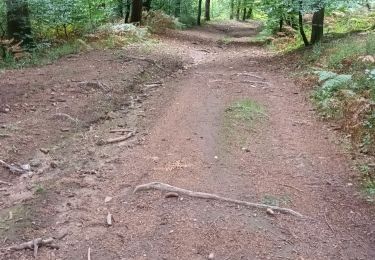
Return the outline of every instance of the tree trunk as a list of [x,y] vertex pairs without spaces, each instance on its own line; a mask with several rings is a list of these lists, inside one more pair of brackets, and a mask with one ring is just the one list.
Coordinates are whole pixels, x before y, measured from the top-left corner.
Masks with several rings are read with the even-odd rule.
[[150,11],[151,7],[151,4],[152,0],[146,0],[143,5],[145,9],[147,12]]
[[133,0],[132,3],[131,21],[133,23],[140,23],[142,18],[142,0]]
[[181,9],[181,0],[176,0],[175,5],[175,17],[180,17]]
[[283,28],[284,21],[282,16],[279,21],[279,32],[282,32]]
[[244,8],[243,13],[243,15],[242,20],[245,21],[246,19],[247,12],[247,8]]
[[324,7],[321,7],[318,11],[314,12],[312,21],[312,25],[311,44],[315,44],[321,41],[322,37],[323,37],[324,27],[324,17],[325,11]]
[[252,19],[253,17],[253,9],[251,6],[248,10],[247,17],[247,19]]
[[237,0],[237,4],[236,17],[237,20],[240,20],[240,14],[241,0]]
[[198,0],[198,11],[197,24],[200,25],[201,25],[201,21],[202,5],[202,0]]
[[124,0],[126,1],[125,4],[125,15],[124,22],[127,23],[129,22],[130,13],[131,9],[131,4],[130,0]]
[[230,19],[232,20],[234,17],[234,0],[231,0],[230,7],[231,8],[230,13]]
[[303,25],[303,17],[301,9],[299,12],[299,27],[300,33],[301,35],[305,46],[309,46],[310,44],[306,36]]
[[6,0],[7,14],[6,12],[7,20],[7,33],[9,38],[12,38],[18,42],[22,40],[22,46],[28,49],[35,47],[34,41],[33,40],[28,5],[26,0]]
[[210,10],[211,2],[210,0],[206,0],[205,5],[205,19],[206,21],[210,21]]

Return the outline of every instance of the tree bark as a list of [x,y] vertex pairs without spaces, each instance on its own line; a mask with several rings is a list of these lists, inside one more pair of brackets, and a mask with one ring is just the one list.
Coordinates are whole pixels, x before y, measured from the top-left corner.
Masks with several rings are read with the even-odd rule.
[[201,21],[202,5],[202,0],[198,0],[198,11],[197,24],[200,25],[201,25]]
[[241,0],[237,0],[237,4],[236,17],[237,20],[240,20],[240,14]]
[[17,41],[22,41],[22,46],[27,49],[35,47],[32,35],[32,30],[30,20],[29,9],[28,4],[26,0],[6,0],[7,14],[6,12],[7,20],[7,34],[9,38],[12,38]]
[[130,1],[132,0],[124,0],[126,1],[125,4],[125,15],[124,22],[127,23],[129,22],[130,13],[131,9],[131,3]]
[[243,13],[243,15],[242,20],[245,21],[246,19],[247,12],[247,8],[244,8]]
[[205,5],[205,19],[206,21],[210,21],[210,12],[211,2],[210,0],[206,0]]
[[143,3],[142,5],[142,0],[133,0],[132,3],[131,21],[133,23],[140,23],[142,18],[142,9]]
[[321,41],[322,37],[323,37],[324,27],[324,20],[325,8],[323,7],[321,7],[318,11],[314,12],[312,21],[312,25],[311,44],[315,44]]
[[181,0],[176,0],[175,5],[175,17],[180,17],[181,9]]
[[279,21],[279,32],[282,32],[284,21],[283,17],[281,17]]
[[231,0],[230,7],[231,8],[230,13],[230,19],[232,20],[234,17],[234,0]]
[[251,6],[248,10],[247,17],[247,19],[252,19],[253,17],[253,9]]
[[310,44],[306,36],[303,25],[303,17],[301,9],[299,12],[299,27],[300,33],[301,35],[305,46],[309,46]]

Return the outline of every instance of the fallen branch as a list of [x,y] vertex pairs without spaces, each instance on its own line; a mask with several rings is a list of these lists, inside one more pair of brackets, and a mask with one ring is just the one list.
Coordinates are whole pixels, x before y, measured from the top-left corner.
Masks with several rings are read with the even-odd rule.
[[119,133],[130,132],[134,132],[134,130],[126,129],[114,129],[110,130],[110,133]]
[[0,184],[8,185],[9,186],[13,186],[13,184],[9,182],[1,181],[0,179]]
[[114,138],[106,140],[101,140],[96,144],[100,145],[104,145],[116,143],[125,141],[134,136],[134,132],[132,132],[127,135],[122,137]]
[[74,118],[71,116],[67,114],[63,113],[57,113],[53,115],[53,117],[58,118],[65,118],[75,123],[76,124],[77,124],[81,121],[78,120],[80,119]]
[[34,251],[34,258],[38,257],[37,256],[38,251],[39,247],[44,246],[54,249],[59,249],[59,246],[53,243],[57,240],[60,240],[64,238],[67,234],[68,233],[63,233],[63,234],[57,237],[52,237],[44,239],[40,238],[34,239],[30,241],[14,246],[9,247],[8,250],[12,250],[16,251],[19,250],[30,249]]
[[244,201],[223,197],[213,194],[200,192],[196,192],[180,188],[163,183],[157,182],[153,182],[146,184],[140,185],[135,188],[134,193],[141,191],[145,191],[153,189],[157,190],[170,192],[174,192],[188,196],[197,198],[215,200],[233,203],[235,204],[242,205],[250,207],[265,209],[269,209],[283,213],[292,215],[298,217],[303,218],[304,216],[302,214],[291,209],[278,207],[276,206],[272,206],[264,204],[255,203]]
[[260,81],[254,81],[246,80],[242,80],[241,83],[257,84],[261,84],[268,85],[270,84],[268,82]]
[[12,165],[11,165],[7,163],[2,160],[0,160],[0,164],[4,166],[5,168],[9,169],[12,173],[23,174],[31,173],[31,171],[28,171],[16,166]]
[[249,73],[236,73],[233,75],[240,76],[247,76],[252,77],[263,80],[266,78],[262,77]]
[[290,185],[285,184],[281,184],[282,186],[292,188],[290,189],[294,189],[298,191],[303,193],[304,191],[300,189]]

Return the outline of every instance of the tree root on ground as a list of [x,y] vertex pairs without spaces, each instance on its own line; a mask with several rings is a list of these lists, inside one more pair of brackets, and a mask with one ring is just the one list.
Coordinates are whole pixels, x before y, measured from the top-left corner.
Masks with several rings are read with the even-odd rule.
[[151,182],[153,183],[144,184],[140,185],[135,188],[134,193],[141,191],[145,191],[153,189],[163,191],[170,192],[174,192],[188,196],[197,198],[214,200],[227,202],[245,206],[264,209],[272,209],[272,210],[287,214],[290,214],[297,217],[304,218],[304,216],[300,213],[288,208],[283,208],[275,206],[244,201],[223,197],[213,194],[200,192],[196,192],[180,188],[163,183],[157,182]]
[[57,240],[60,240],[64,238],[67,234],[68,233],[64,233],[64,234],[58,237],[54,238],[52,237],[44,239],[42,238],[33,239],[33,240],[14,246],[9,247],[8,250],[12,250],[16,251],[19,250],[30,249],[34,251],[34,258],[38,257],[37,256],[39,247],[44,246],[54,249],[59,249],[59,246],[53,243]]

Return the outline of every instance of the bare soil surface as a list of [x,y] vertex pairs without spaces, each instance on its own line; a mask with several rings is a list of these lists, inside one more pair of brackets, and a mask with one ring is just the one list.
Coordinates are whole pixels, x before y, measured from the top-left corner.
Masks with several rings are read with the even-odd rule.
[[[30,164],[33,173],[20,176],[0,167],[0,180],[12,184],[0,183],[0,215],[1,259],[34,259],[32,250],[10,251],[5,248],[40,237],[67,235],[56,242],[59,250],[40,247],[37,259],[88,259],[88,250],[92,259],[285,259],[375,259],[375,243],[374,206],[363,199],[358,184],[358,173],[353,169],[348,152],[340,145],[334,132],[317,120],[306,93],[292,82],[278,66],[272,54],[260,47],[243,45],[244,37],[253,37],[258,29],[254,24],[232,23],[211,25],[181,32],[173,31],[158,39],[158,43],[131,46],[121,50],[84,53],[64,58],[53,64],[44,67],[2,72],[0,82],[0,159],[10,163]],[[208,192],[231,198],[292,208],[307,217],[300,218],[275,212],[272,216],[262,210],[226,203],[183,196],[168,198],[160,191],[133,193],[135,186],[154,181],[163,182],[190,190]],[[130,130],[134,135],[125,141],[103,145],[103,141],[127,135]],[[105,222],[109,212],[113,217],[111,227]],[[220,44],[222,38],[229,38],[231,45]]]

